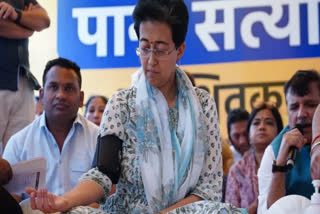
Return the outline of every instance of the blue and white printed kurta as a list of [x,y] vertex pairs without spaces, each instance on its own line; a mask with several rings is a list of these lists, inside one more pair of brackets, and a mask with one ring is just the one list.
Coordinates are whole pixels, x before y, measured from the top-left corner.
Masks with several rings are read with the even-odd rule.
[[[105,198],[100,201],[101,205],[101,211],[86,207],[78,207],[73,209],[73,213],[148,213],[148,202],[147,202],[140,170],[138,156],[135,155],[136,151],[138,127],[137,122],[138,115],[135,109],[136,87],[132,87],[118,92],[111,97],[105,110],[100,129],[101,136],[110,135],[115,135],[120,138],[123,142],[122,160],[121,164],[122,170],[116,193],[108,197],[108,194],[111,189],[112,183],[110,179],[96,168],[92,169],[82,176],[81,180],[92,180],[101,186],[105,193]],[[211,210],[214,204],[215,209],[219,209],[224,206],[213,202],[220,202],[222,194],[222,163],[220,137],[218,118],[215,102],[211,96],[205,91],[201,89],[195,88],[196,93],[206,120],[207,134],[209,145],[206,145],[208,149],[206,153],[203,168],[196,187],[190,193],[212,202]],[[203,209],[208,207],[207,203],[195,203],[191,206],[176,209],[177,213],[184,213],[196,211],[197,207]],[[184,133],[177,133],[178,138]]]

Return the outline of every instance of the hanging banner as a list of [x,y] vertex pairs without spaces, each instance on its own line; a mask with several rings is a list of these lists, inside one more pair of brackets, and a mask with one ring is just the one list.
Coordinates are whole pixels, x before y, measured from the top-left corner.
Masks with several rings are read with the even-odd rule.
[[[287,117],[283,85],[298,69],[320,69],[320,15],[320,0],[185,0],[189,13],[189,27],[186,39],[186,49],[180,65],[195,76],[197,86],[208,90],[215,99],[218,110],[222,136],[227,137],[226,123],[228,111],[233,108],[242,107],[250,112],[252,104],[261,101],[277,102],[285,125],[287,121]],[[58,0],[57,46],[59,56],[68,58],[78,63],[86,72],[82,72],[87,95],[96,94],[103,94],[109,97],[118,89],[130,87],[130,76],[140,65],[138,57],[135,52],[138,42],[133,26],[132,13],[137,0],[80,0],[74,1]]]
[[[181,62],[184,65],[188,65],[250,61],[316,57],[320,57],[319,32],[319,0],[212,0],[208,1],[198,0],[185,0],[190,16],[188,33],[186,40],[187,48]],[[81,67],[87,69],[136,67],[140,65],[134,49],[138,46],[137,38],[133,26],[132,14],[136,1],[132,0],[114,0],[102,1],[82,0],[72,1],[58,0],[58,51],[59,55],[73,60],[79,63]]]

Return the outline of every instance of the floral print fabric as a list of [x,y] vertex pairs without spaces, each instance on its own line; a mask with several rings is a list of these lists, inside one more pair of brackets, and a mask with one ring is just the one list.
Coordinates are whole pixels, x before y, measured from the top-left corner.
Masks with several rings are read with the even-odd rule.
[[250,204],[254,202],[257,198],[259,194],[258,189],[258,181],[256,171],[256,164],[254,155],[254,151],[251,149],[245,153],[242,159],[234,164],[231,168],[229,172],[228,177],[226,191],[226,197],[225,201],[237,207],[248,208]]
[[[116,135],[123,141],[122,160],[121,164],[122,170],[116,192],[112,195],[107,197],[112,185],[111,180],[105,175],[100,172],[95,168],[83,175],[81,179],[94,181],[104,189],[105,193],[105,197],[99,202],[103,204],[99,207],[106,213],[148,213],[148,204],[145,194],[138,160],[136,155],[137,135],[139,131],[136,124],[139,117],[138,113],[135,108],[136,87],[134,87],[118,92],[112,96],[108,103],[102,120],[102,124],[100,128],[100,133],[102,136],[107,135]],[[222,190],[221,192],[222,182],[222,164],[220,138],[218,123],[218,117],[214,101],[208,93],[203,90],[195,88],[196,93],[201,105],[202,110],[205,116],[207,132],[206,134],[209,139],[207,147],[208,149],[205,155],[205,161],[197,184],[195,189],[190,190],[190,193],[198,196],[206,200],[218,202],[221,200]],[[102,211],[84,207],[77,207],[71,212],[92,213],[102,213]]]
[[150,85],[143,74],[135,85],[137,89],[137,95],[135,101],[135,108],[139,116],[137,126],[137,146],[135,155],[139,160],[141,176],[150,212],[156,213],[185,198],[196,186],[204,164],[204,157],[208,150],[209,140],[206,120],[198,97],[187,75],[178,67],[176,67],[176,72],[175,108],[169,109],[167,101],[165,97],[159,89]]
[[[247,210],[235,207],[230,204],[210,201],[203,200],[205,201],[200,201],[192,203],[176,209],[168,212],[167,214],[248,214]],[[102,210],[99,210],[88,207],[80,206],[82,207],[77,207],[68,212],[70,214],[107,214],[109,213]],[[134,214],[143,214],[138,212]]]

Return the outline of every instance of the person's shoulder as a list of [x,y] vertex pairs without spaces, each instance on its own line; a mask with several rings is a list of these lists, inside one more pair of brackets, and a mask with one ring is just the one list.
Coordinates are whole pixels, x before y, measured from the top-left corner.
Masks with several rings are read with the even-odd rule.
[[200,88],[194,87],[196,95],[197,95],[200,105],[201,105],[204,112],[208,111],[208,110],[216,112],[216,106],[215,102],[213,98],[209,93],[209,92],[205,90]]
[[29,146],[38,143],[38,141],[34,140],[38,138],[35,136],[39,136],[39,133],[41,129],[40,124],[40,118],[38,118],[36,119],[28,125],[19,131],[12,135],[7,143],[6,148],[3,155],[7,153],[10,155],[11,155],[12,149],[28,147]]
[[241,159],[237,161],[231,166],[230,171],[234,171],[240,167],[242,165],[243,165],[244,162],[243,157]]
[[108,102],[114,100],[118,100],[116,101],[127,99],[132,97],[136,97],[136,88],[137,87],[133,86],[132,87],[124,89],[119,90],[113,94]]
[[119,107],[122,109],[127,106],[131,103],[131,105],[134,101],[136,97],[136,94],[137,90],[135,86],[132,86],[132,87],[125,89],[120,90],[113,94],[108,101],[106,108],[109,110],[113,110]]
[[200,98],[205,98],[207,99],[212,98],[209,93],[209,92],[201,88],[195,87],[194,88],[194,89],[196,93],[196,95]]
[[249,167],[247,167],[250,163],[251,160],[252,162],[252,152],[251,150],[247,150],[249,151],[245,152],[241,159],[235,162],[232,166],[230,170],[231,171],[242,171],[242,169],[246,169]]
[[239,168],[239,161],[242,161],[240,160],[239,160],[235,162],[231,165],[231,166],[229,170],[228,177],[229,177],[233,176],[234,178],[234,176],[238,170]]
[[194,87],[194,89],[198,98],[201,104],[202,103],[215,103],[214,98],[211,96],[209,92],[205,90],[200,88]]
[[17,132],[10,137],[13,139],[24,139],[30,134],[34,134],[40,131],[40,118],[37,118],[25,127]]
[[90,121],[82,115],[81,115],[79,112],[77,116],[78,118],[81,122],[82,124],[85,128],[89,128],[91,130],[98,130],[99,128],[97,125]]
[[243,161],[241,163],[246,166],[250,164],[255,163],[255,158],[253,150],[250,149],[244,153],[242,159],[239,161]]

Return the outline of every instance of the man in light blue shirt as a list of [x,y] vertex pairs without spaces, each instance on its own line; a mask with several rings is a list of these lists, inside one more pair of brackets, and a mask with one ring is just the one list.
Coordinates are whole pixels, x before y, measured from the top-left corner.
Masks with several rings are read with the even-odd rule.
[[94,156],[96,143],[98,134],[98,127],[86,119],[78,113],[78,109],[83,106],[83,100],[84,94],[81,90],[81,79],[80,68],[74,63],[66,59],[58,58],[48,62],[44,71],[43,78],[43,89],[40,89],[40,99],[44,108],[44,113],[32,123],[11,137],[2,156],[11,164],[22,161],[41,156],[45,157],[47,161],[47,165],[46,186],[50,192],[60,195],[71,190],[78,182],[78,178],[85,172],[89,170]]

